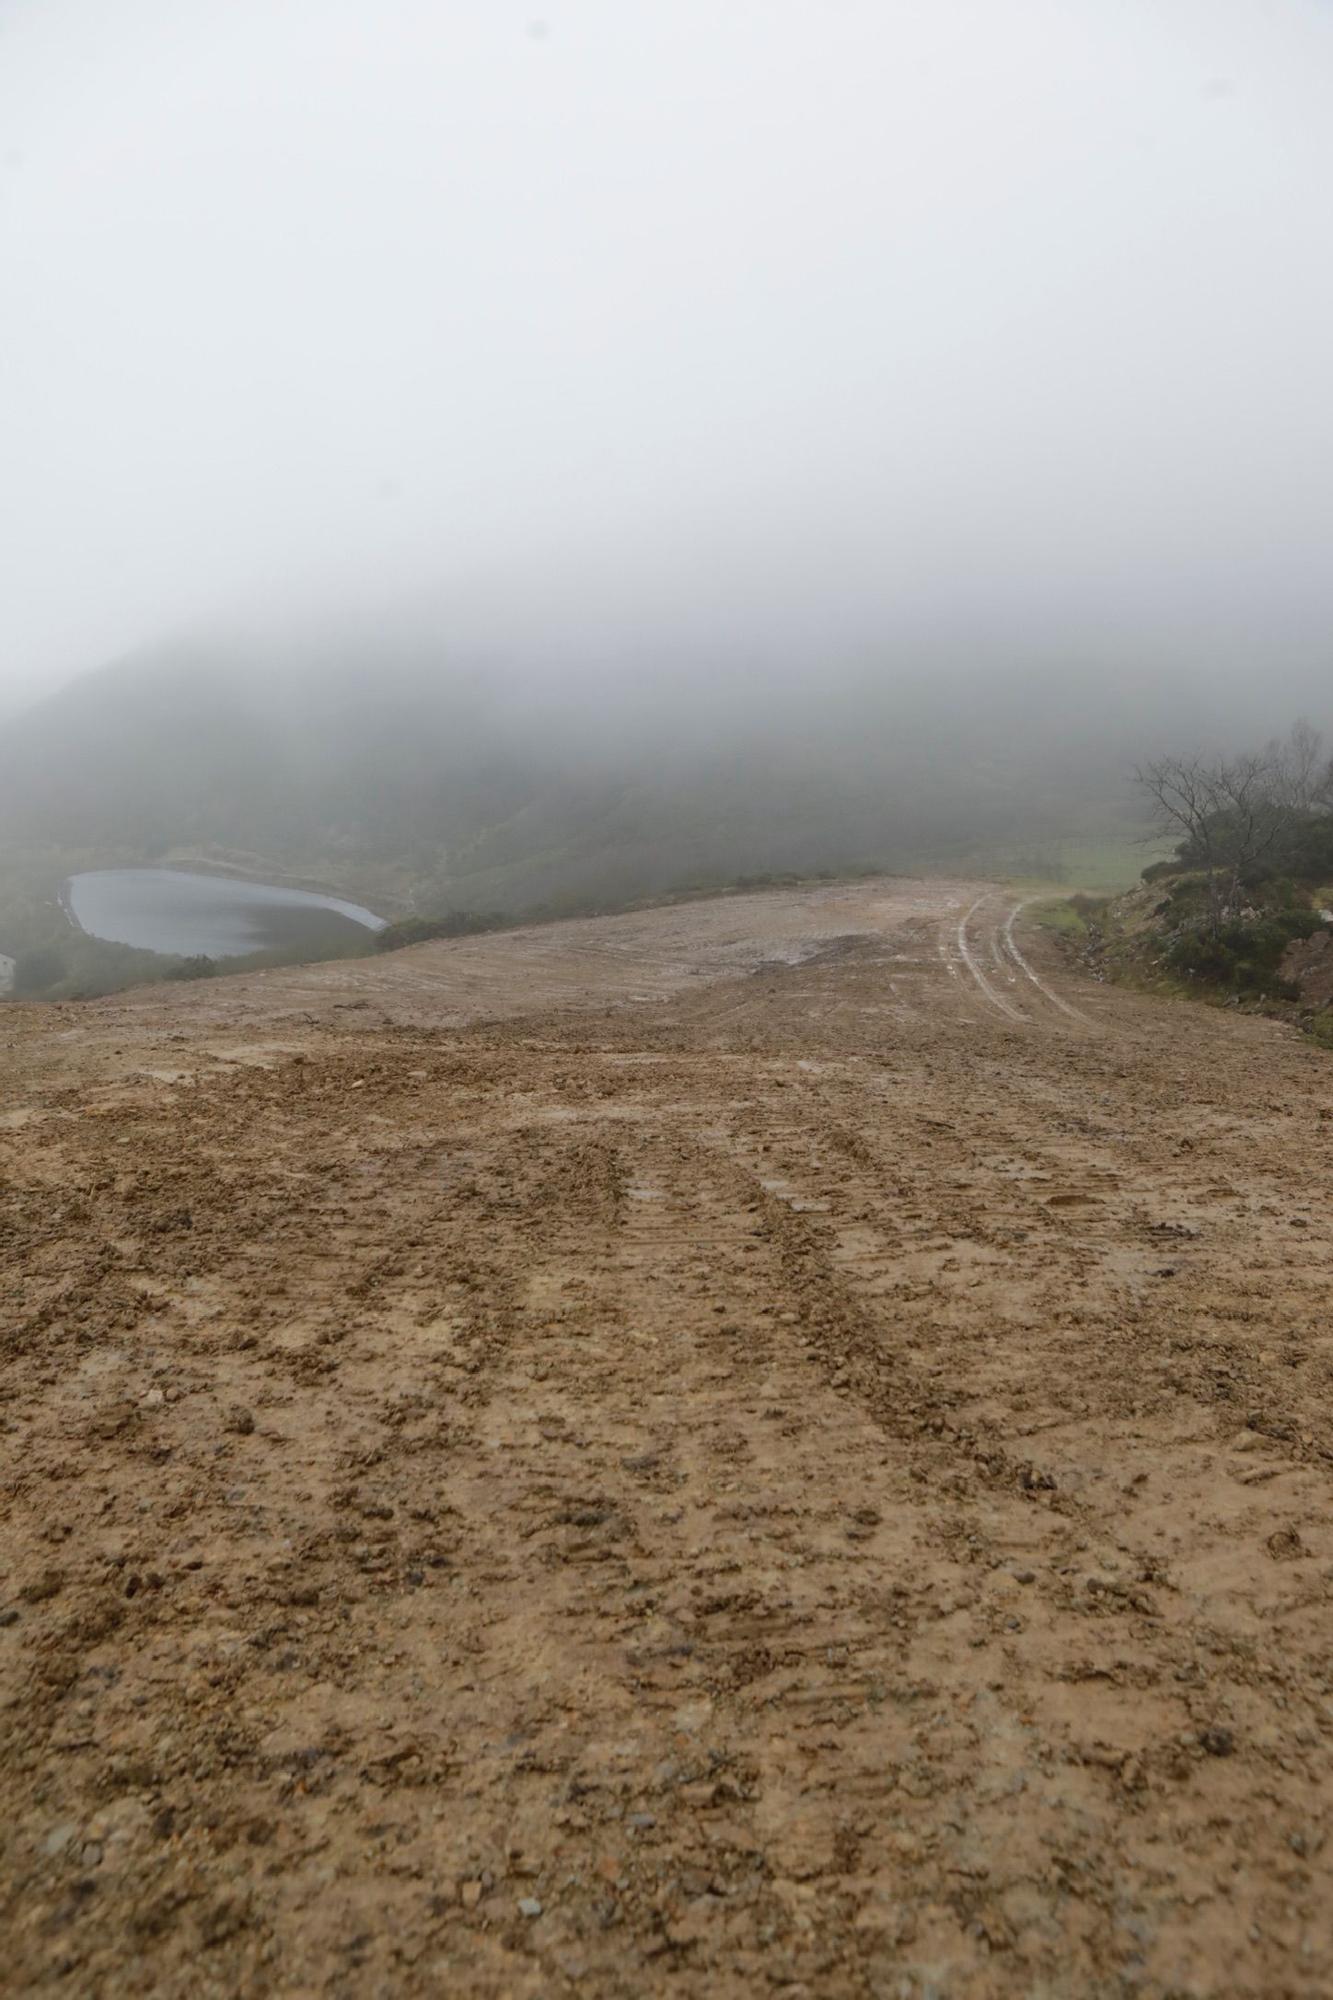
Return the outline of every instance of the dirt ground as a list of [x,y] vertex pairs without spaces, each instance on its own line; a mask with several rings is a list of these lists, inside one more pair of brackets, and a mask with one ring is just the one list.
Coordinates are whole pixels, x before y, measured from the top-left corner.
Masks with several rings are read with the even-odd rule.
[[999,889],[886,881],[722,901],[421,948],[386,959],[147,991],[85,1006],[4,1008],[0,1392],[0,1938],[7,1991],[88,1995],[877,1996],[1324,1996],[1333,1992],[1331,1490],[1333,1059],[1275,1023],[1113,991],[1074,977]]

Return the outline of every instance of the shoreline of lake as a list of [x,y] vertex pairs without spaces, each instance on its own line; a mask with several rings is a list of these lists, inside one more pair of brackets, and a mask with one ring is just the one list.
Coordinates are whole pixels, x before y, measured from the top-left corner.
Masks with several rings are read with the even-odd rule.
[[364,906],[331,895],[236,877],[163,867],[92,870],[70,876],[61,886],[61,904],[70,921],[89,937],[173,957],[235,958],[262,951],[335,949],[361,934],[382,930],[386,920]]

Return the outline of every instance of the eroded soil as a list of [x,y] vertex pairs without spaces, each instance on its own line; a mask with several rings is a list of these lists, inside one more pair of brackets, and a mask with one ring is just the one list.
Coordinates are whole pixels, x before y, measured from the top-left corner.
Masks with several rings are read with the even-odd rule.
[[1070,978],[999,890],[888,882],[703,904],[66,1008],[8,1008],[0,1148],[3,1254],[0,1833],[9,1990],[87,1995],[885,1995],[1327,1995],[1333,1988],[1329,1757],[1333,1739],[1331,1059],[1274,1023],[1148,1000]]

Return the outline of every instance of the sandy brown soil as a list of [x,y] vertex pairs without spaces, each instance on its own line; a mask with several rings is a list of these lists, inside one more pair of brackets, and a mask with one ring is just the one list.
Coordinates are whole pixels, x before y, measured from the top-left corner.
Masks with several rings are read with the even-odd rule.
[[7,1990],[91,1995],[746,1995],[1326,1995],[1333,1991],[1331,1491],[1333,1061],[1279,1025],[1082,984],[984,885],[883,883],[735,900],[421,949],[393,958],[4,1014],[0,1862]]

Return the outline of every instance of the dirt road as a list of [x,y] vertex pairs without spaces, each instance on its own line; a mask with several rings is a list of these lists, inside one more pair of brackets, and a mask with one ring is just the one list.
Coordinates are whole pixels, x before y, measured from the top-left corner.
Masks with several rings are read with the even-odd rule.
[[428,947],[387,959],[151,991],[85,1007],[4,1010],[0,1802],[4,1960],[13,1991],[91,1995],[892,1995],[1318,1996],[1333,1992],[1331,1491],[1333,1063],[1273,1023],[1132,997],[1071,978],[1004,893],[980,884],[880,882],[739,899]]

